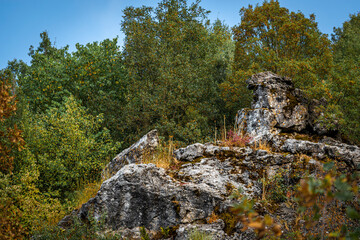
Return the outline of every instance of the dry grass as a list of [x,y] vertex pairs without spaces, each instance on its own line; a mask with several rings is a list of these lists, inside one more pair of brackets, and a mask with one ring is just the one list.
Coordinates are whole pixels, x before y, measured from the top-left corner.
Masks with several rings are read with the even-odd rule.
[[75,199],[75,205],[78,210],[84,203],[85,203],[89,201],[89,199],[95,197],[97,193],[100,189],[102,182],[103,182],[101,178],[99,181],[95,181],[91,183],[85,184],[85,185],[82,189],[77,192]]
[[175,159],[173,155],[173,151],[176,147],[176,144],[172,141],[171,137],[168,142],[161,142],[155,151],[156,152],[148,153],[144,154],[141,163],[145,164],[152,163],[156,165],[157,167],[161,168],[168,169],[172,166],[177,164],[177,160]]
[[261,140],[259,141],[254,141],[254,149],[257,150],[265,150],[269,152],[273,152],[272,146],[269,143],[269,142]]

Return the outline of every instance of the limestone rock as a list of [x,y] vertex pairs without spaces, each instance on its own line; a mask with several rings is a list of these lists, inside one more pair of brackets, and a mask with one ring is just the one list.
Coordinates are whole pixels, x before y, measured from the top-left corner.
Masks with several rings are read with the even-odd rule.
[[237,128],[241,130],[243,134],[247,134],[253,137],[254,140],[256,141],[260,140],[264,138],[269,139],[275,134],[278,134],[281,130],[274,128],[277,123],[275,116],[271,110],[262,108],[252,110],[250,109],[243,109],[239,111],[236,120]]
[[174,151],[174,154],[177,159],[181,161],[190,161],[194,160],[194,159],[202,156],[205,148],[203,144],[199,143],[195,143],[195,144],[190,145],[185,148],[181,148]]
[[314,100],[310,101],[305,98],[301,90],[295,88],[292,82],[289,78],[279,76],[270,72],[257,73],[247,80],[248,88],[254,91],[254,99],[251,105],[251,109],[243,109],[239,111],[236,120],[237,127],[244,134],[248,134],[254,137],[255,141],[263,138],[267,140],[282,132],[310,132],[321,135],[325,135],[330,134],[335,135],[336,131],[331,131],[323,126],[318,120],[322,113],[318,111],[317,107],[327,104],[323,101]]
[[175,181],[165,173],[164,169],[158,168],[152,164],[129,164],[120,169],[114,176],[104,182],[95,198],[92,199],[80,208],[79,215],[82,219],[87,218],[89,214],[93,214],[96,220],[105,214],[107,226],[114,230],[120,229],[121,227],[132,228],[143,226],[151,230],[160,230],[160,227],[166,228],[166,227],[189,223],[208,217],[222,198],[219,191],[206,184],[194,184],[190,182],[185,184]]
[[128,148],[124,150],[120,153],[108,164],[106,168],[107,174],[113,175],[124,166],[127,164],[136,163],[140,163],[144,153],[148,154],[155,150],[159,143],[158,132],[156,128],[145,135],[138,141]]
[[290,152],[293,154],[299,153],[302,154],[306,154],[315,157],[319,159],[324,159],[325,157],[329,157],[336,160],[345,162],[349,167],[356,169],[360,164],[360,147],[353,145],[348,145],[337,141],[333,141],[331,145],[321,142],[316,143],[308,141],[292,139],[287,139],[284,143],[281,148],[282,151]]
[[292,82],[289,78],[279,76],[270,72],[265,72],[263,73],[255,74],[247,81],[249,89],[254,89],[254,99],[251,107],[254,109],[267,109],[272,114],[276,121],[276,128],[283,129],[301,131],[305,129],[307,124],[308,113],[307,100],[302,95],[301,91],[295,88]]

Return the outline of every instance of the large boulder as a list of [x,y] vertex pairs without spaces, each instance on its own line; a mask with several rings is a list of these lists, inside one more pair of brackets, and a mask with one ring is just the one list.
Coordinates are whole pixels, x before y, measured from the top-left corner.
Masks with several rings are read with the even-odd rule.
[[254,99],[251,105],[251,109],[243,109],[239,111],[236,120],[239,131],[243,134],[248,134],[252,136],[257,140],[264,138],[267,140],[273,136],[283,132],[287,133],[292,132],[298,132],[325,135],[334,135],[337,131],[326,129],[318,120],[321,113],[317,109],[322,105],[327,104],[323,101],[311,100],[306,99],[302,91],[294,87],[293,82],[289,78],[279,76],[271,72],[263,72],[252,76],[251,78],[247,80],[248,88],[253,91]]

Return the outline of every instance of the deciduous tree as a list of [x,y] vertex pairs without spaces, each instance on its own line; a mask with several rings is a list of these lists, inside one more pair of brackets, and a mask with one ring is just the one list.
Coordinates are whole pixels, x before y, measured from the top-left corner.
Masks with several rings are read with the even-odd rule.
[[[184,0],[164,0],[159,3],[156,9],[146,7],[136,8],[130,7],[124,10],[124,20],[121,25],[126,36],[124,53],[125,63],[129,73],[128,109],[128,120],[129,132],[141,132],[156,127],[166,136],[173,135],[177,140],[190,142],[208,135],[210,126],[219,115],[218,96],[218,83],[223,78],[217,73],[225,74],[227,68],[218,64],[228,64],[227,60],[220,62],[221,58],[219,54],[220,48],[224,49],[230,35],[219,21],[212,29],[207,18],[207,11],[201,8],[198,1],[190,5]],[[230,56],[225,54],[221,57],[227,58]],[[217,65],[219,72],[215,72]]]
[[327,80],[332,66],[332,56],[330,46],[330,42],[325,34],[323,34],[319,31],[313,13],[308,19],[300,12],[290,12],[287,8],[281,7],[278,1],[271,0],[255,7],[251,5],[240,10],[241,21],[239,25],[233,28],[235,44],[234,70],[232,75],[226,82],[222,84],[223,96],[227,103],[227,105],[235,111],[241,107],[248,106],[251,98],[246,89],[245,81],[253,74],[264,71],[271,71],[280,75],[284,75],[292,78],[297,86],[313,95],[320,93],[319,88],[319,84],[323,80]]
[[3,71],[0,74],[0,171],[5,174],[11,172],[13,168],[14,155],[16,151],[20,151],[24,145],[24,141],[21,135],[21,131],[16,124],[12,123],[11,118],[16,112],[16,105],[15,96],[11,92],[11,73]]

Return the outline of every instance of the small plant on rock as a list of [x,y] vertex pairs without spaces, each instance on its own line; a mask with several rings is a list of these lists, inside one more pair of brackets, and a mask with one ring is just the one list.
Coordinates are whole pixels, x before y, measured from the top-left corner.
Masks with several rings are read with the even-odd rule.
[[239,192],[234,193],[232,197],[237,199],[240,201],[232,207],[232,211],[235,215],[239,216],[239,220],[242,224],[244,226],[242,230],[244,231],[249,228],[253,228],[258,237],[258,239],[262,239],[266,237],[272,237],[276,239],[280,237],[282,233],[280,225],[274,222],[273,218],[268,215],[266,215],[263,217],[258,214],[254,209],[254,201],[241,194],[241,191],[237,191]]
[[246,135],[237,134],[237,133],[231,130],[227,132],[226,139],[224,142],[225,147],[226,146],[235,147],[244,147],[248,144],[249,144],[252,139],[252,138]]
[[154,152],[149,152],[144,154],[141,163],[148,164],[148,163],[152,163],[156,165],[158,167],[166,169],[170,169],[177,166],[177,161],[174,157],[173,154],[173,150],[177,148],[177,143],[172,140],[172,136],[169,137],[171,138],[167,141],[169,142],[161,141],[159,145]]
[[211,235],[211,234],[206,233],[206,232],[198,230],[199,229],[195,229],[191,231],[189,236],[189,240],[211,240],[213,239]]

